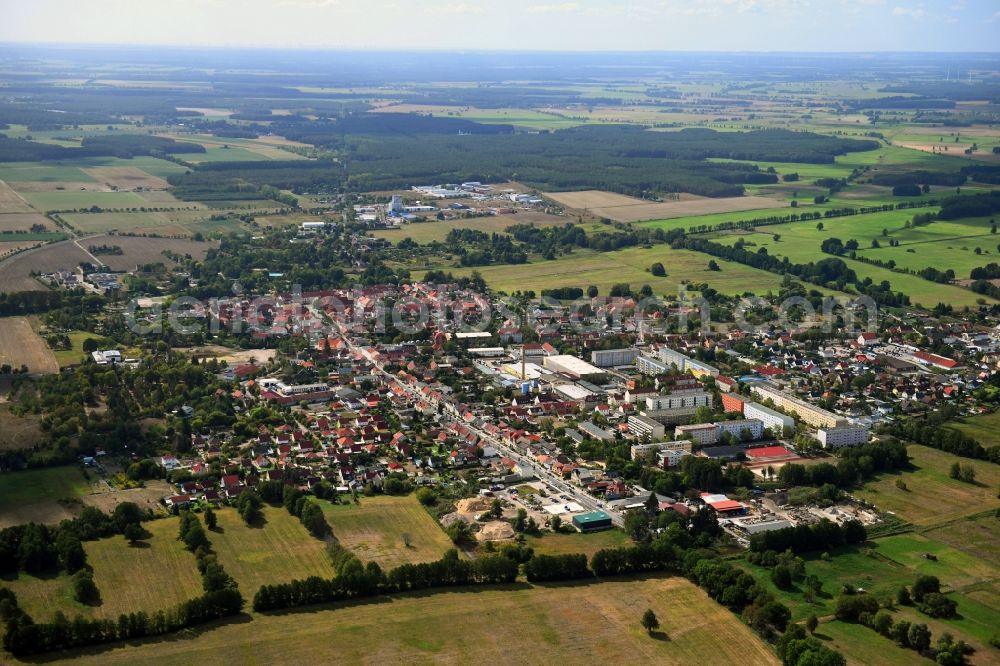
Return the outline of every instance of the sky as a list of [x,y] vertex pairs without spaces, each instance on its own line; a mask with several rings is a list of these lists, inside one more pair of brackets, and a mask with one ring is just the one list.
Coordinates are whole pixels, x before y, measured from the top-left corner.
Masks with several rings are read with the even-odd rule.
[[636,0],[0,0],[0,42],[17,42],[325,48],[334,49],[454,49],[586,51],[654,50],[711,51],[997,51],[1000,47],[1000,0]]

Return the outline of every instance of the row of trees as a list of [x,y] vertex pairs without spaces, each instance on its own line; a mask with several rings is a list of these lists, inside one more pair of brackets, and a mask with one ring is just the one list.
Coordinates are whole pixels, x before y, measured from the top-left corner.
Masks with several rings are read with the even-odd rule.
[[756,268],[779,274],[791,274],[802,280],[821,286],[831,286],[843,292],[850,285],[860,293],[867,295],[880,304],[893,307],[909,304],[909,296],[900,292],[893,292],[890,282],[886,281],[876,284],[868,277],[861,281],[855,272],[841,259],[833,257],[806,264],[794,264],[786,257],[780,259],[767,253],[766,248],[761,248],[755,253],[743,248],[725,245],[703,238],[684,237],[673,241],[671,246],[677,249],[689,249],[733,261]]
[[937,411],[928,414],[923,418],[898,419],[882,426],[883,432],[899,438],[941,450],[959,456],[987,461],[1000,464],[1000,445],[985,447],[975,439],[953,427],[943,427],[949,421],[959,416],[954,406],[946,405]]
[[72,574],[86,567],[86,554],[81,542],[118,534],[133,535],[147,514],[132,502],[124,502],[116,506],[112,514],[108,515],[93,507],[84,507],[79,516],[71,520],[65,520],[54,527],[32,523],[0,529],[0,573],[8,574],[23,571],[34,574],[60,570]]
[[71,621],[59,610],[50,623],[36,623],[17,603],[16,595],[7,588],[0,588],[0,620],[4,621],[6,629],[3,642],[4,649],[19,657],[122,640],[129,640],[168,633],[223,617],[235,615],[242,611],[243,598],[236,589],[226,589],[206,593],[170,609],[149,613],[143,611],[121,615],[117,622],[112,619],[88,619],[78,615]]
[[778,479],[784,486],[814,486],[819,487],[830,484],[843,489],[850,488],[878,473],[895,471],[907,467],[908,459],[905,445],[899,442],[879,443],[868,443],[840,451],[837,464],[823,463],[807,466],[793,463],[782,466],[778,473]]
[[255,595],[253,605],[254,611],[268,611],[377,595],[449,586],[511,583],[517,578],[518,562],[502,555],[487,555],[471,560],[459,560],[457,550],[451,549],[439,561],[416,564],[405,564],[385,572],[375,563],[364,565],[355,557],[340,557],[336,578],[330,579],[314,577],[282,584],[262,586]]

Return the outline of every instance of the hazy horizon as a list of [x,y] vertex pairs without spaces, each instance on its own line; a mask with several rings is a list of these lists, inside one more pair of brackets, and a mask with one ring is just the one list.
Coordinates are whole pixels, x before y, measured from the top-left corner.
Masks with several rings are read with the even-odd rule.
[[806,52],[831,53],[900,52],[995,52],[1000,41],[1000,6],[991,0],[928,0],[921,2],[882,0],[645,0],[613,4],[590,0],[510,0],[504,3],[478,1],[374,2],[367,0],[175,0],[169,3],[149,0],[37,0],[4,6],[0,42],[43,45],[150,46],[341,50],[417,51],[692,52]]

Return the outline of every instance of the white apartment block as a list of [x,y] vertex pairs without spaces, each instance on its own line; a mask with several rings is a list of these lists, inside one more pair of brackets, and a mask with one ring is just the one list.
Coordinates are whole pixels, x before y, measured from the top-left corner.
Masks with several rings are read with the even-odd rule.
[[758,383],[751,386],[751,391],[761,399],[768,399],[782,409],[795,414],[804,422],[815,427],[831,427],[842,425],[846,422],[843,418],[779,389],[774,385],[767,383]]
[[749,431],[751,440],[757,440],[763,437],[764,424],[760,419],[754,418],[742,419],[717,422],[713,424],[719,428],[719,437],[721,438],[722,433],[728,433],[732,436],[738,439],[742,439],[744,431]]
[[688,438],[696,444],[704,446],[714,444],[718,442],[720,437],[720,431],[717,424],[703,424],[681,425],[676,426],[674,430],[674,438],[679,439]]
[[665,426],[657,421],[642,415],[630,415],[627,422],[629,432],[639,437],[648,437],[652,439],[659,439],[663,437],[665,433]]
[[710,406],[712,401],[712,394],[703,390],[692,390],[688,391],[677,391],[668,395],[649,396],[645,400],[647,411],[658,412],[681,409],[696,408],[702,406]]
[[657,461],[658,466],[667,469],[679,466],[684,457],[692,455],[690,450],[679,449],[673,450],[661,450],[656,453]]
[[780,435],[785,427],[794,427],[794,419],[762,405],[754,402],[747,402],[744,406],[744,415],[749,419],[756,419],[761,421],[764,428],[770,428],[776,435]]
[[652,460],[654,456],[664,452],[682,453],[691,454],[692,442],[685,440],[677,440],[675,441],[659,442],[644,444],[636,444],[631,446],[630,451],[631,459],[636,460],[640,459],[647,460]]
[[867,442],[869,438],[869,428],[861,424],[849,424],[828,428],[822,428],[817,430],[817,438],[824,449],[834,449],[862,444]]

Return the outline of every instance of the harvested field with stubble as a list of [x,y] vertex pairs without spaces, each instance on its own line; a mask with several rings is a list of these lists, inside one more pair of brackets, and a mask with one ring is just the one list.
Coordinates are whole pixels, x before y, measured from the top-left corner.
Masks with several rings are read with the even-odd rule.
[[409,237],[417,243],[425,244],[434,241],[443,242],[452,229],[473,229],[487,234],[504,233],[508,227],[521,224],[533,224],[540,227],[564,225],[574,223],[576,219],[566,216],[558,216],[535,212],[510,215],[491,216],[452,220],[434,220],[426,222],[405,224],[396,229],[383,229],[370,232],[374,236],[395,243]]
[[141,188],[159,190],[166,189],[169,185],[166,180],[152,175],[136,167],[94,167],[83,170],[95,180],[106,185],[122,190],[130,190],[141,187]]
[[6,317],[0,319],[0,365],[8,364],[15,368],[26,365],[30,373],[56,374],[60,369],[51,350],[32,328],[30,323],[25,317]]
[[5,181],[0,181],[0,213],[27,213],[34,212],[34,209],[12,188]]
[[102,262],[114,271],[125,271],[134,270],[137,265],[160,263],[171,267],[176,264],[162,253],[167,251],[181,255],[190,255],[196,259],[203,260],[209,249],[219,246],[217,242],[170,238],[159,238],[115,235],[94,237],[80,243],[87,247],[94,245],[111,245],[120,247],[124,254],[120,255],[98,255]]
[[679,201],[653,202],[628,196],[603,191],[589,190],[590,191],[545,193],[545,196],[569,208],[583,210],[593,215],[623,222],[631,222],[733,212],[771,208],[779,204],[775,199],[757,196],[714,198],[696,197],[692,195],[682,194]]
[[48,230],[55,230],[53,223],[46,217],[40,213],[30,212],[25,212],[21,213],[0,213],[0,232],[7,231],[22,231],[29,232],[33,225],[42,225]]
[[[0,240],[0,259],[15,254],[20,251],[39,245],[42,241],[21,241],[7,242]],[[4,238],[0,235],[0,239]]]
[[[581,584],[521,585],[498,588],[466,588],[369,600],[363,604],[318,606],[306,613],[255,615],[251,619],[212,626],[188,638],[145,641],[67,653],[76,662],[106,665],[144,663],[171,664],[203,663],[240,664],[306,663],[327,660],[334,650],[340,662],[364,664],[404,663],[409,664],[590,664],[627,657],[627,662],[672,665],[703,663],[716,665],[741,664],[770,665],[779,663],[772,651],[737,618],[684,578],[654,577]],[[649,636],[638,622],[645,609],[652,608],[662,623],[660,631]]]
[[91,262],[93,258],[70,241],[63,241],[20,253],[0,263],[0,291],[11,293],[21,291],[46,291],[46,286],[30,276],[32,272],[53,272],[61,270],[72,270],[82,262]]

